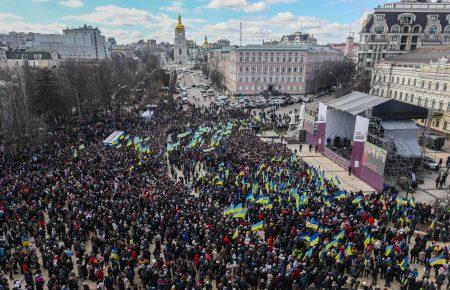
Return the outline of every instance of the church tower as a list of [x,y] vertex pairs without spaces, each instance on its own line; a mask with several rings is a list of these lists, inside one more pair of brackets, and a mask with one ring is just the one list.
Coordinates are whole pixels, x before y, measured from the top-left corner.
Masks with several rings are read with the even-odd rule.
[[187,50],[187,45],[185,35],[185,28],[181,20],[181,15],[179,15],[178,18],[178,22],[175,28],[174,47],[174,62],[177,64],[182,64],[180,65],[186,64],[188,59]]

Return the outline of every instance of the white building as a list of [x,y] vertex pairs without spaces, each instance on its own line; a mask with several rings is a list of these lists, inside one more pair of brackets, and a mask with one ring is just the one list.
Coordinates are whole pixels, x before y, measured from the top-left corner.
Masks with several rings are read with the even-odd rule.
[[382,61],[376,64],[372,71],[372,94],[418,105],[433,110],[435,113],[431,123],[430,128],[450,136],[450,47],[441,47],[422,47],[413,52],[407,53],[388,60]]
[[101,35],[101,30],[86,25],[82,27],[71,29],[65,29],[62,34],[13,33],[0,35],[0,42],[4,42],[9,47],[13,49],[25,49],[49,51],[56,50],[62,60],[68,59],[81,60],[101,60],[106,58],[105,37]]
[[185,28],[181,20],[181,15],[179,15],[178,20],[178,22],[175,28],[174,47],[174,63],[184,65],[182,64],[187,64],[188,60],[188,52],[185,34]]

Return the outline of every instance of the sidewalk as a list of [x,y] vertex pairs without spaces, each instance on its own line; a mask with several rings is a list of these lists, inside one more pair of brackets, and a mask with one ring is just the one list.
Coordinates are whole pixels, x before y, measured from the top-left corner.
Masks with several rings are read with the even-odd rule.
[[[287,144],[286,146],[293,151],[297,149],[297,155],[307,162],[307,163],[324,171],[325,177],[329,179],[334,178],[337,176],[340,182],[339,187],[348,191],[352,191],[356,192],[360,190],[364,193],[371,193],[376,190],[355,176],[353,175],[349,176],[348,171],[342,168],[326,157],[319,152],[314,152],[314,147],[310,153],[308,144],[302,144],[302,151],[299,151],[299,144]],[[265,138],[260,138],[266,142],[280,142],[280,139],[275,139],[273,140]]]

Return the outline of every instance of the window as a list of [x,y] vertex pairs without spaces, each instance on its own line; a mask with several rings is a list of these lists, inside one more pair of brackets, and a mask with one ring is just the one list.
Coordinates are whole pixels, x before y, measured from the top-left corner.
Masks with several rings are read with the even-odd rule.
[[385,31],[384,30],[383,26],[379,25],[377,25],[374,30],[376,34],[381,34]]
[[384,17],[384,15],[376,15],[376,20],[379,21],[383,21]]
[[428,34],[433,35],[437,33],[437,26],[435,25],[433,25],[429,27],[427,31]]
[[430,80],[428,84],[428,89],[431,89],[432,83]]
[[428,107],[428,101],[426,98],[424,101],[424,107]]
[[394,33],[400,33],[400,26],[396,25],[394,25],[393,27],[392,25],[391,32]]
[[410,102],[413,103],[414,101],[414,94],[411,94],[410,98]]
[[421,86],[421,88],[424,88],[425,84],[425,81],[422,81]]
[[447,83],[444,83],[443,87],[443,91],[447,91]]
[[414,86],[416,86],[416,81],[418,80],[414,79]]
[[441,112],[443,109],[443,101],[440,101],[439,104],[439,108],[438,108]]
[[430,15],[429,18],[431,21],[437,21],[438,19],[438,15]]
[[436,82],[435,89],[438,90],[439,90],[439,82]]

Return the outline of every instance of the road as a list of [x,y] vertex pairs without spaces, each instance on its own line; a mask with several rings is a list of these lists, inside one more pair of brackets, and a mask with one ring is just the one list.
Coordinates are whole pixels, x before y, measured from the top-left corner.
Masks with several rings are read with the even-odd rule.
[[[209,97],[205,99],[202,96],[200,89],[202,89],[197,86],[204,81],[202,77],[202,73],[199,71],[193,71],[181,74],[178,78],[178,81],[180,85],[187,88],[188,101],[196,106],[204,106],[209,107],[211,103],[214,99],[213,97]],[[319,102],[327,103],[335,99],[335,97],[330,95],[325,95],[325,96],[314,98],[313,102],[305,104],[307,109],[317,109]],[[290,114],[296,110],[300,110],[302,103],[298,103],[291,105],[277,108],[276,111],[277,114]],[[271,106],[263,109],[265,111],[274,109],[276,106]],[[230,100],[238,100],[240,97],[234,97]],[[257,112],[261,110],[261,109],[256,109]],[[191,86],[195,85],[195,87]]]

